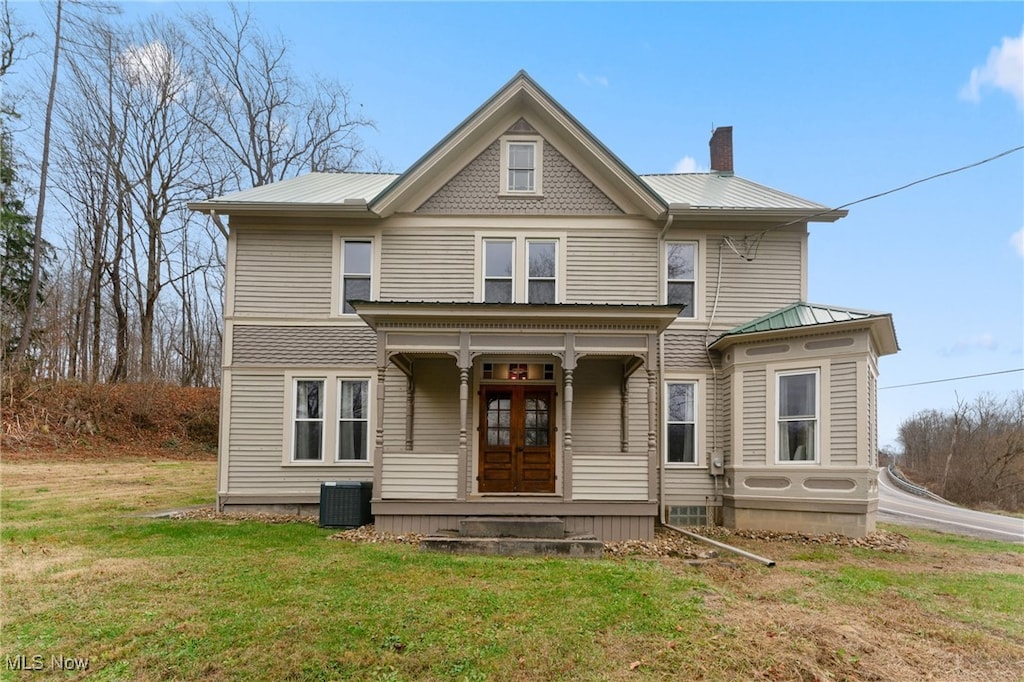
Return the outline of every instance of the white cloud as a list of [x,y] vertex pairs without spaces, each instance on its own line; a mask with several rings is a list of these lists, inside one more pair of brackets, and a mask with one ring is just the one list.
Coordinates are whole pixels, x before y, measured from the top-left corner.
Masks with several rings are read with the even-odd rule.
[[997,350],[999,345],[993,334],[986,332],[968,337],[962,337],[956,341],[952,347],[943,349],[942,354],[946,356],[963,355],[975,350],[990,351]]
[[585,85],[589,87],[592,86],[608,87],[610,83],[608,77],[599,75],[597,76],[589,76],[581,72],[577,74],[578,79]]
[[990,88],[1007,92],[1015,99],[1019,107],[1024,107],[1024,28],[1019,37],[1004,37],[1000,46],[991,48],[985,65],[972,69],[969,80],[961,89],[959,94],[962,99],[976,102],[980,100],[982,90]]
[[1018,255],[1024,257],[1024,227],[1022,229],[1012,234],[1010,240],[1011,245],[1013,246]]
[[673,168],[672,173],[691,173],[706,172],[707,169],[703,167],[692,157],[687,155],[678,161]]

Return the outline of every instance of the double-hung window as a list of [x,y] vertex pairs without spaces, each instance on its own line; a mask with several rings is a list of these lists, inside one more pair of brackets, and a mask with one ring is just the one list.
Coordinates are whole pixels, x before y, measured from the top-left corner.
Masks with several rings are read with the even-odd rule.
[[535,167],[536,145],[532,142],[509,142],[508,147],[508,173],[507,192],[527,192],[531,193],[535,191]]
[[777,406],[778,462],[816,462],[818,458],[817,452],[818,416],[818,371],[802,371],[781,374],[777,375],[778,395]]
[[546,240],[527,240],[527,303],[555,303],[557,286],[557,242]]
[[371,426],[371,382],[369,378],[331,374],[319,377],[294,377],[291,381],[291,404],[288,415],[291,437],[290,447],[285,454],[286,460],[295,463],[365,463],[369,461],[369,437]]
[[680,313],[679,318],[695,318],[695,299],[697,264],[697,242],[666,242],[666,304],[682,304],[686,306]]
[[372,241],[367,239],[353,240],[345,239],[342,243],[342,314],[355,314],[355,310],[349,302],[355,300],[372,300],[372,280],[373,246]]
[[491,303],[513,303],[515,255],[515,241],[510,239],[485,239],[483,243],[484,257],[484,302]]
[[339,379],[339,407],[337,460],[368,460],[369,400],[369,381],[363,380]]
[[535,239],[522,237],[512,238],[482,238],[482,273],[483,277],[482,300],[487,303],[517,303],[552,304],[559,302],[559,238],[545,238]]
[[671,382],[666,385],[667,424],[666,429],[666,463],[671,464],[696,464],[696,413],[697,386],[695,382]]
[[293,441],[293,459],[297,461],[319,461],[323,459],[323,446],[324,426],[323,409],[324,379],[296,379],[294,386],[295,405],[294,410]]

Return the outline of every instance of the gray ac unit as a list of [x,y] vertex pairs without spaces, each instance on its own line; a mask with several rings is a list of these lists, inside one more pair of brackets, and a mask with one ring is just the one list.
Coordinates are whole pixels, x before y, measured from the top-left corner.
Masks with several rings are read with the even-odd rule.
[[372,522],[371,508],[372,482],[342,481],[327,481],[321,483],[319,511],[319,526],[326,527],[356,528]]

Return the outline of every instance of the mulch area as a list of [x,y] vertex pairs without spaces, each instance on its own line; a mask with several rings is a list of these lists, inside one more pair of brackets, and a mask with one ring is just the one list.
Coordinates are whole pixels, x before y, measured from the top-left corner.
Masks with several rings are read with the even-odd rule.
[[[838,534],[817,535],[754,530],[736,530],[719,527],[701,527],[686,530],[729,544],[734,539],[750,539],[762,542],[843,547],[857,547],[879,551],[903,553],[908,549],[909,539],[902,534],[880,530],[862,538],[851,538]],[[720,556],[720,550],[692,539],[669,528],[657,527],[653,540],[631,540],[605,543],[606,555],[615,557],[638,556],[700,560],[711,559]],[[175,511],[168,516],[175,519],[214,520],[231,522],[252,521],[274,524],[283,523],[318,523],[318,517],[281,514],[259,513],[221,513],[209,508]],[[328,538],[350,542],[379,544],[384,543],[417,545],[423,535],[414,533],[396,534],[378,530],[372,524],[331,534]]]

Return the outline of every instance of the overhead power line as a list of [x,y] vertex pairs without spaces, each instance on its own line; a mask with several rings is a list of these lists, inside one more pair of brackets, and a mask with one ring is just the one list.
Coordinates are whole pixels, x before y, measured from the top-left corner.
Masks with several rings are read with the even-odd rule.
[[1020,372],[1024,372],[1024,368],[1016,368],[1007,370],[969,375],[926,381],[897,385],[881,387],[877,390],[882,390],[909,387],[967,379],[1006,374]]
[[1017,152],[1024,150],[1024,145],[1020,145],[981,160],[959,167],[934,174],[905,184],[897,187],[868,196],[800,218],[766,228],[757,234],[754,239],[759,242],[762,237],[769,232],[787,227],[862,203],[889,195],[938,178],[954,174],[980,166]]

